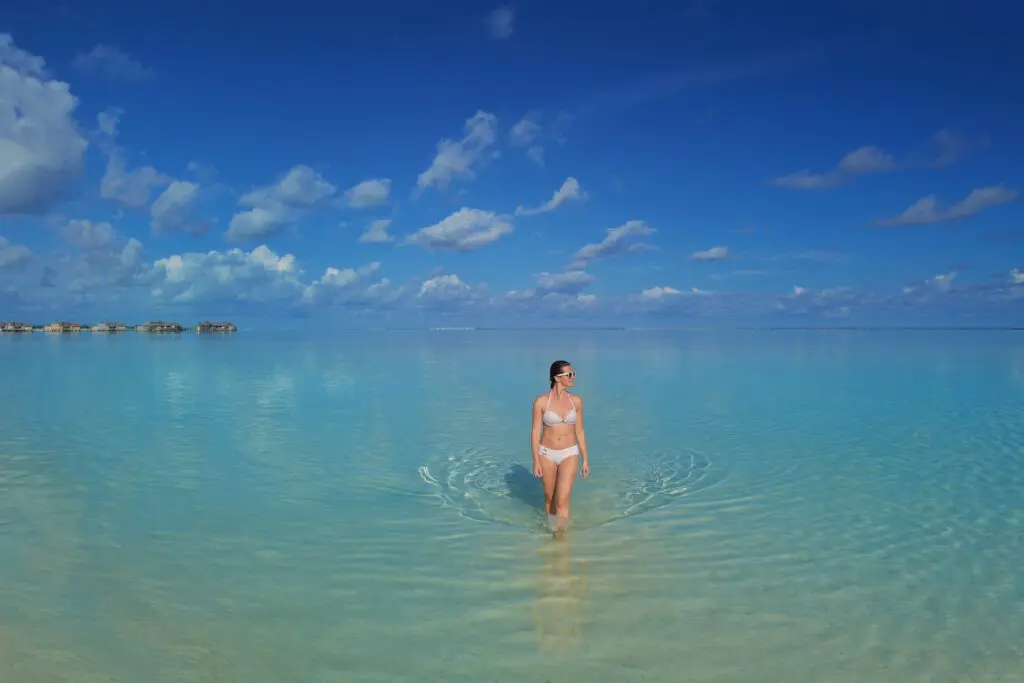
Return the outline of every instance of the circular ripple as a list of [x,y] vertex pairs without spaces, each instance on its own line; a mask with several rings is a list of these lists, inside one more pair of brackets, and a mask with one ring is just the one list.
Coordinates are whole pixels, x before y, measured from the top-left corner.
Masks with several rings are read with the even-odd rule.
[[[594,473],[587,479],[577,478],[573,491],[572,514],[574,528],[590,528],[659,508],[681,498],[709,488],[723,479],[724,472],[714,466],[708,456],[691,449],[646,453],[642,459],[621,459],[616,466]],[[547,519],[543,509],[543,496],[541,484],[528,468],[511,457],[498,455],[476,448],[466,448],[450,454],[444,462],[419,467],[419,475],[445,507],[451,507],[464,517],[478,521],[499,522],[521,527],[547,529]]]

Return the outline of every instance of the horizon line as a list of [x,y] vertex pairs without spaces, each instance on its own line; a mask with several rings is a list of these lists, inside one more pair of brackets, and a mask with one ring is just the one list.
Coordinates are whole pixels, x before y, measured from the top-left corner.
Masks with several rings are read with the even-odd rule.
[[[421,326],[311,328],[331,332],[401,332],[412,331],[435,332],[505,332],[528,331],[564,332],[581,331],[632,332],[697,332],[742,331],[773,332],[801,331],[839,332],[848,331],[1012,331],[1019,332],[1024,331],[1024,326],[893,326],[877,325],[855,326],[735,326],[653,327],[601,326],[561,326],[557,327],[517,326],[498,327],[486,326],[455,326],[451,327]],[[294,327],[270,327],[257,326],[236,329],[252,331],[288,331],[302,329]],[[186,331],[202,325],[187,326],[171,321],[147,321],[167,325],[178,325]],[[30,326],[33,331],[47,327],[55,323],[40,324],[19,322],[14,324]],[[109,323],[73,323],[85,330]],[[9,321],[2,321],[0,325],[0,334],[12,334],[18,331],[5,329]],[[118,323],[130,329],[144,327],[147,323],[134,324]],[[225,324],[224,320],[213,325]]]

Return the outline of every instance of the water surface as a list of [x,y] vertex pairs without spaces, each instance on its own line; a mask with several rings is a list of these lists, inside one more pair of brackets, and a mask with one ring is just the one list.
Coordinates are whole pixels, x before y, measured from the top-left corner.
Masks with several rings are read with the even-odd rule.
[[[0,680],[20,683],[174,681],[368,681],[735,682],[739,681],[1018,682],[1024,672],[1024,336],[1006,332],[352,332],[316,336],[253,331],[227,336],[0,335],[0,641]],[[545,389],[547,365],[558,357],[573,362],[585,411],[592,475],[576,483],[572,537],[556,543],[545,532],[538,482],[529,473],[530,399]]]

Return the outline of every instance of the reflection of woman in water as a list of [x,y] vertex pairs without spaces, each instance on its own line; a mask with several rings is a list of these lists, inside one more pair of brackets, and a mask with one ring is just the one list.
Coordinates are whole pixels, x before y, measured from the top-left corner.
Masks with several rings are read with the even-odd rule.
[[570,497],[574,481],[582,459],[582,473],[585,478],[589,475],[589,467],[583,422],[583,399],[568,392],[574,383],[575,373],[570,363],[560,360],[553,362],[549,369],[550,390],[534,399],[531,439],[534,475],[542,479],[546,510],[553,527],[554,536],[562,536],[568,528]]
[[554,652],[563,656],[570,648],[582,642],[583,602],[588,591],[587,567],[585,561],[579,561],[574,567],[570,552],[570,541],[548,545],[541,551],[546,557],[539,575],[538,598],[533,607],[533,620],[541,651]]

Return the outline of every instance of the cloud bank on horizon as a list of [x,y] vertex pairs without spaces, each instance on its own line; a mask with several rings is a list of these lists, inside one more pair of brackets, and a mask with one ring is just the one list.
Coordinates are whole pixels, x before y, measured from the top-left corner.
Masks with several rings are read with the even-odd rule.
[[[447,11],[430,18],[419,5],[360,9],[335,36],[315,16],[279,26],[257,11],[246,19],[246,38],[223,38],[221,19],[188,2],[173,18],[148,8],[136,29],[110,20],[115,7],[72,16],[65,6],[39,7],[0,27],[0,319],[311,316],[341,323],[561,324],[1024,324],[1024,224],[1020,198],[1024,140],[1012,112],[1024,97],[1009,84],[1024,49],[1005,43],[982,15],[967,21],[938,13],[931,24],[903,36],[919,47],[912,56],[884,31],[902,21],[898,13],[878,18],[878,35],[841,31],[842,12],[817,8],[820,31],[813,36],[759,4],[704,3],[704,12],[664,9],[664,16],[626,16],[618,6],[579,20],[573,9],[500,5],[475,13]],[[156,46],[145,37],[153,24],[177,35],[175,46]],[[873,44],[875,53],[820,45],[850,41]],[[617,28],[618,46],[602,38]]]

